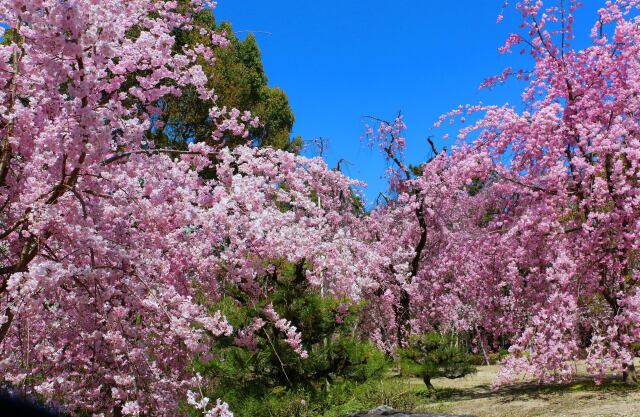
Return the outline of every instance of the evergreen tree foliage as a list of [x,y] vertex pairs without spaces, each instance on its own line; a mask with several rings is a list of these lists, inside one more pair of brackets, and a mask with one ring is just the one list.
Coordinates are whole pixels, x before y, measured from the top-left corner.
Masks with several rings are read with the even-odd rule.
[[400,350],[401,364],[403,373],[410,374],[422,379],[429,390],[434,389],[430,379],[441,377],[452,379],[460,378],[477,371],[471,362],[471,357],[455,344],[455,339],[451,336],[434,332],[430,332],[421,335],[413,336],[409,339],[408,346]]
[[345,300],[324,296],[309,287],[308,282],[304,278],[303,264],[293,265],[283,261],[278,268],[278,273],[264,279],[264,285],[274,287],[269,301],[282,319],[289,321],[303,336],[302,343],[309,355],[304,359],[288,345],[283,334],[263,313],[266,302],[256,305],[250,305],[229,297],[214,308],[222,310],[233,325],[238,329],[247,328],[255,317],[263,318],[266,323],[255,335],[255,347],[239,346],[235,337],[223,338],[211,348],[207,360],[201,360],[195,366],[196,370],[209,381],[212,396],[223,395],[238,417],[253,417],[277,415],[309,415],[294,410],[299,406],[314,416],[332,406],[332,397],[355,389],[368,380],[381,377],[387,366],[386,356],[369,342],[361,340],[356,334],[359,306],[347,304]]
[[[183,12],[193,14],[193,29],[177,31],[174,49],[178,51],[201,44],[215,49],[215,60],[207,61],[201,58],[199,63],[208,79],[207,88],[213,88],[217,96],[216,106],[220,108],[235,109],[249,112],[260,119],[260,126],[249,129],[249,139],[255,146],[268,146],[279,149],[298,152],[304,143],[301,137],[290,138],[291,132],[295,119],[286,94],[283,90],[277,87],[270,87],[262,62],[262,55],[254,35],[250,34],[243,40],[239,39],[230,23],[225,22],[217,24],[212,10],[207,9],[194,13],[184,0]],[[170,96],[164,98],[160,104],[164,110],[160,119],[164,124],[164,128],[154,131],[152,135],[157,146],[184,149],[189,142],[210,142],[214,128],[209,112],[214,103],[200,98],[194,88],[184,88],[180,97]],[[210,37],[200,34],[200,28],[215,31],[224,35],[228,41],[228,45],[224,47],[212,46]],[[245,138],[229,136],[224,138],[229,147],[246,142]]]

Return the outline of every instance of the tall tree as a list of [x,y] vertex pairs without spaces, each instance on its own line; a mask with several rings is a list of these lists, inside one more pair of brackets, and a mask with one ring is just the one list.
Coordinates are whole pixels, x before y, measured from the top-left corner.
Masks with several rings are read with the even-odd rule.
[[[574,15],[580,1],[526,1],[518,2],[515,7],[522,20],[523,33],[512,33],[501,51],[506,53],[517,47],[529,52],[534,62],[532,70],[518,72],[507,69],[501,76],[488,79],[486,86],[513,76],[528,80],[522,111],[511,106],[462,106],[440,119],[464,119],[474,113],[479,120],[460,131],[461,142],[443,163],[425,165],[418,180],[403,179],[394,183],[401,192],[395,203],[374,213],[380,224],[405,206],[403,220],[409,224],[398,230],[414,231],[408,245],[402,241],[382,245],[382,254],[403,255],[404,259],[385,280],[409,293],[413,328],[447,321],[459,329],[483,328],[497,338],[508,338],[511,355],[507,358],[500,379],[506,383],[524,375],[544,382],[569,380],[575,373],[574,360],[586,359],[588,369],[599,382],[609,370],[619,371],[629,382],[637,382],[634,360],[640,337],[640,274],[638,256],[640,249],[640,107],[638,102],[640,79],[640,2],[621,0],[605,2],[591,31],[590,45],[582,49],[574,48]],[[423,220],[428,226],[428,244],[418,274],[408,274],[408,259],[417,254],[419,224],[412,208],[425,206],[411,195],[436,196],[436,205],[423,208]],[[388,224],[403,226],[401,221],[386,220]],[[417,313],[426,305],[431,305],[424,315]],[[425,303],[425,298],[434,298],[436,303]],[[447,306],[448,316],[437,305]],[[440,246],[430,243],[439,237]]]
[[[512,333],[511,355],[503,372],[504,380],[511,380],[524,373],[543,381],[569,379],[575,371],[572,361],[586,357],[589,371],[600,381],[607,370],[618,370],[628,381],[637,381],[634,364],[635,344],[640,342],[640,295],[638,253],[640,249],[639,150],[640,115],[638,103],[640,64],[639,3],[635,1],[619,0],[604,3],[591,32],[590,45],[582,49],[575,49],[574,13],[580,1],[521,2],[516,5],[525,32],[511,34],[501,51],[508,52],[514,47],[526,48],[535,61],[528,75],[529,85],[524,94],[526,110],[521,112],[511,106],[482,107],[484,114],[478,123],[463,131],[463,136],[478,132],[474,142],[460,151],[459,157],[478,161],[477,175],[486,183],[479,194],[492,209],[484,230],[463,249],[466,253],[475,253],[458,273],[467,284],[482,285],[479,316],[490,318],[486,323],[498,334]],[[502,77],[488,81],[503,80],[512,73],[507,70]]]
[[[263,66],[261,53],[254,34],[250,34],[243,40],[239,39],[230,23],[217,24],[212,9],[206,9],[196,12],[183,0],[181,12],[185,14],[193,14],[193,27],[179,30],[176,35],[176,48],[193,47],[200,45],[215,48],[215,59],[201,59],[199,63],[208,79],[207,88],[213,89],[217,97],[215,106],[229,110],[238,109],[249,112],[260,119],[260,125],[248,129],[248,136],[255,146],[267,146],[283,150],[298,152],[302,145],[302,137],[291,138],[291,132],[295,119],[285,92],[279,88],[270,86]],[[209,110],[213,103],[209,100],[202,100],[192,88],[187,88],[180,97],[168,97],[162,100],[164,129],[155,130],[154,139],[158,145],[184,149],[189,142],[210,141],[214,130],[213,122],[209,115]],[[203,30],[220,32],[226,39],[224,46],[211,45],[211,40],[200,33]],[[228,146],[236,146],[245,142],[245,138],[236,138],[228,134],[225,139]]]
[[532,55],[533,69],[526,71],[507,70],[487,81],[486,86],[514,77],[527,80],[522,111],[512,106],[461,106],[443,117],[440,122],[475,116],[478,121],[460,130],[460,143],[447,157],[441,155],[423,167],[413,179],[402,160],[402,122],[382,123],[374,139],[393,162],[390,178],[397,197],[373,212],[370,221],[372,249],[380,253],[377,280],[382,286],[374,295],[382,301],[373,305],[371,324],[387,323],[371,333],[383,342],[401,340],[403,335],[448,325],[458,330],[483,329],[496,339],[508,340],[511,349],[500,377],[505,383],[524,375],[544,382],[569,380],[575,373],[574,361],[583,358],[596,381],[601,381],[607,371],[619,371],[628,382],[637,382],[634,360],[640,337],[640,262],[640,193],[638,185],[640,169],[640,75],[640,2],[623,0],[605,2],[591,31],[589,47],[575,49],[574,15],[580,1],[523,1],[514,5],[522,21],[522,33],[511,33],[501,51],[506,53],[517,47]]

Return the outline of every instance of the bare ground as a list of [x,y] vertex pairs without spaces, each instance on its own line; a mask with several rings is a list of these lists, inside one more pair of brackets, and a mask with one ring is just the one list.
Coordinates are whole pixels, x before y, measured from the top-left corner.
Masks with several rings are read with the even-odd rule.
[[[623,384],[618,377],[612,375],[600,386],[596,386],[586,373],[583,365],[579,363],[577,379],[573,383],[566,385],[540,385],[524,383],[498,389],[492,389],[491,385],[495,379],[499,366],[479,366],[476,374],[458,380],[436,379],[432,382],[437,389],[436,402],[419,405],[417,411],[475,415],[479,417],[600,417],[640,417],[640,389]],[[423,384],[417,378],[412,384]]]

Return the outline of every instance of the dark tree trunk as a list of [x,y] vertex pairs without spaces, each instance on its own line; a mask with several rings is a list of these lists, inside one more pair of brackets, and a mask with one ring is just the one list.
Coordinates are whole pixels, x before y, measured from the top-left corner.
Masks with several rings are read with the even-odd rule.
[[[637,385],[639,381],[634,363],[632,358],[631,363],[622,363],[622,378],[625,383]],[[620,306],[619,302],[612,291],[606,288],[603,292],[603,296],[615,313],[614,315],[614,319],[622,315],[623,310]],[[623,339],[622,328],[618,326],[617,334],[618,340]],[[620,291],[624,291],[624,286],[621,284]]]
[[434,387],[431,382],[431,378],[430,375],[424,375],[423,377],[423,381],[427,387],[427,388],[429,391],[434,390]]
[[406,290],[402,289],[399,304],[396,310],[397,341],[398,347],[403,347],[407,339],[411,332],[409,323],[410,317],[410,299],[409,295]]
[[[397,338],[398,346],[402,347],[404,343],[411,333],[411,330],[409,322],[411,318],[411,300],[408,292],[404,288],[402,290],[396,315],[397,327]],[[426,246],[427,240],[427,223],[424,216],[423,200],[420,205],[415,211],[416,217],[420,226],[421,234],[415,250],[415,254],[411,262],[411,273],[408,283],[411,283],[418,274],[420,270],[420,265],[422,254]],[[406,171],[405,172],[409,181],[412,176]],[[390,270],[394,271],[393,265]]]
[[633,362],[629,364],[623,364],[623,380],[625,383],[637,385],[639,381],[636,369],[634,364]]

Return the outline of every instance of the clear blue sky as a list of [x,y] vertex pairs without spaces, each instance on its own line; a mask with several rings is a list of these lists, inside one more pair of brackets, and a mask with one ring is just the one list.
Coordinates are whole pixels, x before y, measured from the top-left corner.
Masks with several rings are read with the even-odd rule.
[[[360,139],[366,122],[362,116],[368,114],[391,120],[401,109],[407,122],[408,160],[412,162],[424,161],[430,153],[425,139],[432,134],[439,139],[444,132],[430,129],[438,116],[461,104],[482,102],[491,104],[518,103],[521,86],[514,82],[487,92],[477,88],[486,77],[500,73],[507,66],[521,67],[528,60],[519,56],[500,56],[497,51],[510,31],[517,29],[515,15],[511,12],[499,26],[495,21],[502,8],[503,0],[470,0],[448,1],[420,0],[340,0],[328,2],[305,0],[220,0],[216,12],[217,20],[230,20],[241,38],[248,31],[264,31],[272,34],[256,33],[270,84],[286,90],[296,118],[293,134],[309,139],[320,136],[330,140],[330,150],[326,158],[331,166],[343,157],[351,164],[345,168],[346,174],[369,183],[365,193],[370,203],[386,186],[381,176],[387,166],[378,151],[367,148]],[[578,13],[576,26],[585,37],[595,19],[597,0],[587,0],[588,6]],[[452,142],[436,141],[441,146],[451,146]]]

